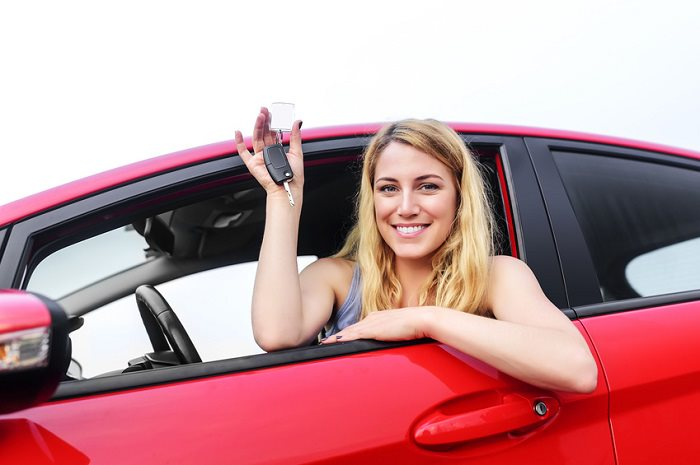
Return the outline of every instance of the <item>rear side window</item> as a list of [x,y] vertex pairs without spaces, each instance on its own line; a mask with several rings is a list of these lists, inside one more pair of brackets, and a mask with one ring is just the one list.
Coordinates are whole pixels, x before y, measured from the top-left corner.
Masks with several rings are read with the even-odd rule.
[[580,224],[596,269],[603,299],[607,301],[672,293],[700,289],[700,171],[644,161],[568,152],[553,152],[555,162],[564,182],[566,190]]

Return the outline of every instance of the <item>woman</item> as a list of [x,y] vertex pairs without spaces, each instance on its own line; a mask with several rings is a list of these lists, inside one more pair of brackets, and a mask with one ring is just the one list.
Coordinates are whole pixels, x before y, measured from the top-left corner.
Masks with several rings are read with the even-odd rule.
[[264,350],[271,351],[309,344],[326,324],[330,335],[321,343],[366,339],[393,341],[429,337],[479,359],[512,376],[542,388],[588,393],[596,389],[597,367],[584,339],[568,318],[547,299],[530,269],[522,261],[506,256],[492,256],[492,217],[476,162],[456,133],[438,121],[405,120],[387,126],[376,135],[365,152],[356,223],[339,255],[318,260],[298,274],[296,256],[299,221],[303,198],[303,164],[300,133],[301,121],[293,123],[288,158],[295,177],[290,185],[296,205],[291,207],[285,190],[271,180],[260,155],[264,146],[274,143],[269,110],[262,108],[254,124],[253,145],[255,156],[248,152],[240,132],[236,131],[237,150],[249,170],[267,192],[265,229],[253,296],[252,319],[255,339]]

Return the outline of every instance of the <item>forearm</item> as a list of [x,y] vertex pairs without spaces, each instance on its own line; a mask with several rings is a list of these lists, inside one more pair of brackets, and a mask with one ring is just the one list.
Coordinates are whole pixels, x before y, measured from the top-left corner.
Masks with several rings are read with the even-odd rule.
[[594,389],[597,376],[597,367],[584,340],[579,335],[558,329],[531,326],[488,318],[444,308],[433,307],[426,321],[426,335],[483,361],[503,372],[531,384],[549,389],[583,392],[589,392]]
[[295,206],[291,207],[283,190],[279,195],[269,194],[266,201],[266,219],[263,239],[261,247],[252,300],[252,322],[255,339],[262,348],[269,351],[303,344],[303,320],[300,285],[297,262],[297,244],[300,214],[302,205],[302,197],[298,192],[295,196]]

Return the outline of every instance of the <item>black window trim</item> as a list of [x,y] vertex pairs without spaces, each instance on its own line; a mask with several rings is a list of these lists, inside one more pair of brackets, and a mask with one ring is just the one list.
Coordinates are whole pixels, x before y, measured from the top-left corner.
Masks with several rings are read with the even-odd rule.
[[700,173],[700,160],[675,155],[601,144],[569,141],[557,139],[526,138],[525,140],[538,173],[538,177],[545,193],[548,214],[552,219],[558,252],[562,262],[565,282],[572,308],[578,317],[582,318],[692,301],[700,299],[700,290],[604,302],[600,293],[597,275],[590,252],[554,161],[551,151],[559,151],[621,158],[693,170]]
[[596,304],[585,305],[573,308],[576,314],[579,318],[583,318],[624,312],[691,302],[700,302],[700,290],[689,291],[667,294],[614,301],[610,301]]
[[1,261],[5,250],[6,241],[8,234],[7,234],[10,229],[10,226],[8,226],[0,230],[0,259]]
[[520,259],[526,262],[538,279],[543,291],[557,307],[563,310],[570,308],[565,288],[561,266],[555,245],[553,233],[546,210],[541,188],[538,183],[536,173],[523,138],[492,136],[493,141],[499,141],[503,144],[502,159],[509,192],[508,193],[513,213]]
[[564,142],[555,140],[530,138],[526,138],[525,142],[537,174],[537,178],[544,197],[549,221],[552,229],[558,257],[563,274],[565,290],[570,306],[575,307],[583,304],[596,303],[602,300],[596,272],[586,243],[551,153],[554,148],[554,142]]

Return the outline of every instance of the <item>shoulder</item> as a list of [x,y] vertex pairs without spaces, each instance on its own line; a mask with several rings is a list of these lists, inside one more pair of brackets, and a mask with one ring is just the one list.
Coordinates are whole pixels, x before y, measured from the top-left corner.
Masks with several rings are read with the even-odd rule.
[[514,257],[499,255],[492,258],[488,290],[488,301],[492,307],[499,307],[499,303],[513,299],[528,297],[535,297],[539,298],[544,297],[537,279],[532,271],[526,263]]
[[518,274],[527,274],[532,275],[532,272],[526,263],[519,259],[511,256],[501,255],[492,256],[491,269],[491,279],[505,276],[503,275]]
[[512,256],[499,255],[492,257],[490,273],[490,284],[502,284],[503,279],[525,278],[529,276],[534,276],[528,265],[521,260]]
[[333,257],[328,257],[326,258],[321,258],[315,261],[302,270],[302,274],[306,274],[321,275],[332,278],[342,277],[343,278],[351,279],[355,263],[355,262],[346,259]]
[[331,289],[334,295],[336,303],[343,301],[348,292],[352,278],[355,262],[346,259],[333,257],[322,258],[308,265],[300,274],[300,279],[302,292],[318,287],[320,285]]

